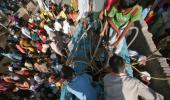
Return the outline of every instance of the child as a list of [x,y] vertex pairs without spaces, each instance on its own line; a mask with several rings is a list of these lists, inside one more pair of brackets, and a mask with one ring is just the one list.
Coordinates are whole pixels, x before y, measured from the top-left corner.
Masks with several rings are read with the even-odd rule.
[[[114,4],[110,10],[109,12],[105,12],[105,14],[107,17],[107,21],[110,26],[111,26],[109,36],[109,41],[108,46],[110,49],[111,50],[115,51],[113,52],[121,56],[126,62],[126,63],[130,63],[130,60],[127,47],[126,40],[125,38],[127,34],[129,29],[135,21],[140,20],[142,11],[142,7],[141,7],[135,3],[137,3],[136,1],[124,0],[119,0],[119,3]],[[129,75],[132,76],[133,76],[132,72],[132,68],[130,67],[126,67]],[[105,27],[104,29],[100,35],[103,36],[106,29]],[[107,22],[105,26],[107,27]]]

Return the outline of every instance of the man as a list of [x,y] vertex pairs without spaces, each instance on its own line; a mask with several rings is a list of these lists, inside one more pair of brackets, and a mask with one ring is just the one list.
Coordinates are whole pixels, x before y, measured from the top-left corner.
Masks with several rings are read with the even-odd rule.
[[[66,91],[64,95],[63,92],[64,94],[63,90],[62,88],[61,94],[62,92],[60,100],[72,100],[71,98],[73,97],[74,99],[74,97],[79,100],[97,100],[97,93],[95,89],[92,85],[92,77],[89,75],[85,73],[84,74],[76,75],[74,73],[73,69],[70,67],[63,67],[61,71],[61,77],[66,80],[68,81],[68,83],[65,88],[65,92],[66,90],[67,92]],[[68,95],[68,93],[71,93],[73,96]],[[69,99],[66,99],[67,98]]]
[[155,92],[147,86],[145,85],[137,79],[133,78],[129,76],[125,73],[125,64],[123,60],[124,59],[119,56],[115,55],[113,55],[110,59],[109,63],[111,68],[112,68],[112,72],[108,74],[104,77],[104,90],[105,100],[138,100],[138,96],[140,96],[144,98],[146,100],[163,100],[163,96]]

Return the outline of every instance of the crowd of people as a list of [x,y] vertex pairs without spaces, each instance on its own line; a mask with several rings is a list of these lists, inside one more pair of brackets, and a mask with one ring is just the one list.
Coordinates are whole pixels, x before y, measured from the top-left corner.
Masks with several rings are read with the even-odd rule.
[[[159,48],[161,47],[162,49],[160,51],[162,55],[168,58],[170,57],[168,50],[169,52],[169,36],[170,30],[169,32],[170,28],[169,26],[170,22],[170,2],[166,1],[168,2],[161,3],[161,1],[158,2],[158,6],[157,6],[154,8],[152,7],[153,1],[151,1],[147,3],[147,7],[143,10],[142,14],[143,18],[147,23],[148,24],[148,28],[149,32],[151,32],[153,35],[153,39],[157,47]],[[170,63],[169,59],[168,61],[167,59],[168,63]],[[162,45],[163,44],[165,45]]]
[[146,85],[149,84],[150,74],[144,71],[139,80],[135,78],[131,64],[133,62],[137,62],[138,65],[146,65],[146,57],[135,51],[130,50],[127,45],[126,38],[130,28],[133,26],[133,23],[142,19],[142,7],[138,4],[139,0],[109,0],[103,1],[103,5],[97,5],[98,0],[68,0],[71,4],[62,4],[62,0],[37,0],[37,6],[39,6],[39,11],[33,15],[29,15],[29,19],[27,20],[20,18],[16,15],[8,14],[8,29],[9,33],[6,39],[7,44],[4,49],[2,46],[0,49],[0,56],[9,58],[9,62],[3,64],[9,71],[0,74],[0,97],[1,97],[7,100],[84,100],[135,100],[143,98],[147,100],[163,100],[163,96],[155,92]]

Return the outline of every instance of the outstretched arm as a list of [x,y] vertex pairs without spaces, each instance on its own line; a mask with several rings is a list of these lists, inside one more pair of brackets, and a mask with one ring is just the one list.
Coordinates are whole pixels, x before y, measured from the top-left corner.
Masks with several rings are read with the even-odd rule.
[[102,32],[100,33],[100,37],[103,37],[105,33],[107,28],[108,28],[108,24],[107,19],[104,24],[104,26]]
[[117,36],[117,37],[120,36],[120,31],[112,21],[110,17],[108,18],[107,19],[107,20],[109,24],[113,29],[115,32],[116,30]]

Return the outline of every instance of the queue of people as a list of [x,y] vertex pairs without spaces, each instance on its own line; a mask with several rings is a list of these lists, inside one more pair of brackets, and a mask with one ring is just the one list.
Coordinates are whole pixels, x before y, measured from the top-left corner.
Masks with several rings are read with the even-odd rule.
[[[70,5],[61,3],[61,0],[57,0],[58,2],[54,0],[50,1],[42,0],[37,0],[37,3],[40,9],[35,15],[31,15],[28,20],[13,15],[9,17],[9,24],[8,28],[9,32],[7,36],[7,44],[4,48],[0,47],[0,55],[9,59],[9,62],[3,64],[9,71],[0,74],[0,93],[1,97],[11,100],[89,100],[138,100],[138,98],[143,98],[147,100],[163,100],[163,96],[155,92],[139,80],[135,78],[131,64],[133,61],[144,66],[146,65],[146,57],[135,51],[130,50],[127,45],[126,38],[129,30],[133,23],[141,19],[142,11],[142,7],[138,4],[138,0],[106,0],[102,7],[98,7],[97,0],[70,0]],[[149,84],[150,77],[148,74],[141,74],[141,80]],[[96,46],[99,44],[100,53],[97,52],[98,57],[92,54],[96,51]],[[110,70],[108,71],[104,71],[100,75],[94,74],[105,68]],[[96,41],[102,38],[101,42],[97,44]],[[106,66],[108,61],[110,67]]]

